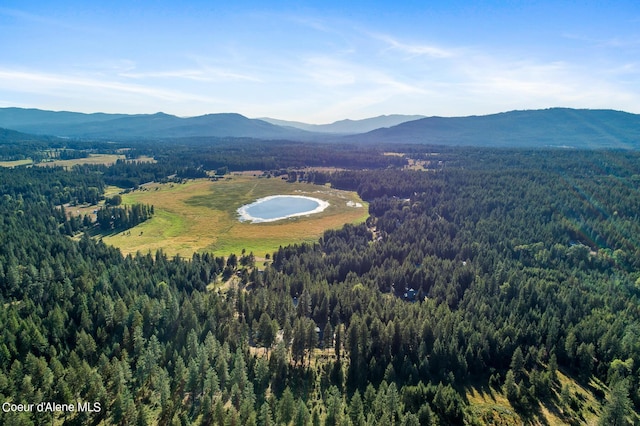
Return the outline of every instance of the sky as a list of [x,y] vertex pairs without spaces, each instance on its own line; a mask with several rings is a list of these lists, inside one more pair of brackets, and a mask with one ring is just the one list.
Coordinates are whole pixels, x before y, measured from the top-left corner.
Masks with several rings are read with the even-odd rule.
[[266,117],[320,124],[345,119],[361,119],[386,114],[418,114],[428,116],[457,116],[482,115],[513,110],[559,107],[621,110],[640,114],[640,1],[515,1],[333,1],[187,1],[57,1],[3,0],[0,4],[0,106],[72,111],[140,114],[162,112],[185,117],[233,111],[252,118]]

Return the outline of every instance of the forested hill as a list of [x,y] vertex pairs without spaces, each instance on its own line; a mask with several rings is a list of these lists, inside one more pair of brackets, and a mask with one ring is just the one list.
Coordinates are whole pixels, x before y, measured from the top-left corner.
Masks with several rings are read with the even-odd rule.
[[0,127],[0,145],[16,145],[25,142],[39,142],[43,145],[51,143],[55,138],[43,136],[35,135],[28,134],[13,130],[5,128]]
[[363,142],[416,143],[463,146],[526,147],[567,147],[583,149],[605,148],[640,149],[640,115],[610,110],[597,110],[554,108],[542,110],[515,111],[483,116],[459,117],[429,117],[400,124],[390,128],[378,129],[365,134],[350,136],[344,140]]
[[[419,116],[389,116],[356,121],[343,120],[323,127],[273,120],[250,119],[239,114],[211,114],[195,117],[183,118],[163,113],[131,115],[117,114],[86,114],[11,108],[0,108],[0,127],[36,134],[43,134],[77,138],[87,138],[107,140],[127,140],[205,137],[240,137],[257,139],[346,143],[401,143],[461,146],[524,147],[567,147],[583,149],[613,148],[618,149],[640,149],[640,115],[617,111],[556,108],[542,110],[514,111],[482,116],[458,117],[431,117],[405,121]],[[351,133],[360,129],[370,129],[374,125],[382,127],[369,132],[346,136],[336,133]]]
[[248,137],[268,139],[301,139],[308,138],[308,132],[298,129],[274,125],[261,120],[251,119],[235,113],[211,114],[194,117],[183,118],[163,113],[130,115],[120,114],[88,114],[69,112],[57,112],[32,109],[8,108],[0,108],[0,126],[24,132],[78,138],[111,139],[129,140],[139,138],[166,138],[199,136],[218,137]]
[[46,149],[62,147],[68,142],[54,137],[27,134],[13,130],[0,127],[0,161],[20,160],[29,158],[33,159],[40,158]]

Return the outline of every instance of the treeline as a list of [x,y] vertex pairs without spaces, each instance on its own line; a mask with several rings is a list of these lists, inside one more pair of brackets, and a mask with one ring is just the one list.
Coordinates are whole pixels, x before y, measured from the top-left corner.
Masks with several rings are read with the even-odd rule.
[[68,203],[75,204],[80,204],[84,203],[95,204],[101,199],[104,191],[104,181],[99,174],[84,170],[74,173],[69,173],[61,167],[40,167],[6,169],[0,167],[0,193],[15,199],[23,200],[28,199],[50,205],[60,205]]
[[154,213],[154,207],[150,205],[137,204],[127,205],[122,207],[106,205],[96,211],[96,221],[102,231],[116,231],[131,228],[151,218]]
[[92,141],[88,141],[41,135],[35,135],[27,134],[8,129],[0,128],[0,161],[9,161],[31,159],[36,163],[53,158],[68,159],[86,158],[91,153],[104,153],[113,154],[118,153],[120,149],[127,148],[128,146],[116,142]]
[[285,141],[267,141],[239,138],[191,138],[174,141],[162,147],[160,155],[164,157],[175,156],[179,151],[179,157],[185,161],[190,161],[208,170],[215,170],[226,165],[230,171],[259,170],[277,170],[282,168],[331,167],[355,169],[364,168],[385,168],[391,166],[397,167],[406,164],[407,160],[400,156],[384,156],[385,150],[382,146],[339,145],[327,143],[308,143]]
[[[135,188],[142,184],[150,182],[163,182],[208,177],[207,171],[226,170],[230,172],[236,171],[259,170],[277,174],[279,170],[298,169],[309,167],[325,167],[353,169],[399,167],[408,163],[405,157],[384,155],[383,147],[343,146],[328,144],[297,143],[286,141],[266,141],[247,139],[192,138],[187,140],[170,141],[158,141],[151,145],[141,142],[126,152],[128,160],[119,160],[113,165],[84,165],[75,167],[91,172],[103,173],[105,183],[123,188]],[[327,179],[326,173],[314,172],[307,181],[314,183],[323,184]],[[142,155],[154,157],[155,162],[136,162],[135,158]]]
[[4,128],[0,128],[0,161],[11,161],[28,159],[32,159],[36,162],[47,157],[46,150],[52,148],[59,148],[65,145],[62,139],[53,137],[30,135]]
[[57,152],[57,155],[60,160],[69,160],[85,158],[89,158],[89,152],[85,150],[69,149],[65,148]]
[[[125,188],[135,188],[147,182],[164,182],[207,177],[207,171],[223,170],[236,171],[256,170],[274,172],[284,169],[302,169],[308,167],[322,167],[354,169],[400,167],[407,164],[406,157],[395,155],[385,155],[386,150],[384,146],[342,145],[323,143],[303,143],[287,141],[267,141],[243,138],[189,138],[174,140],[140,141],[125,147],[121,142],[113,145],[98,141],[59,140],[55,138],[36,138],[32,144],[23,140],[27,135],[0,129],[0,159],[10,160],[32,158],[36,163],[44,159],[51,158],[52,152],[59,159],[74,159],[87,157],[92,153],[125,153],[127,160],[118,160],[114,165],[79,165],[74,167],[83,173],[99,173],[103,175],[104,183]],[[326,181],[326,174],[317,171],[308,181],[321,184]],[[135,162],[140,155],[154,158],[156,162]],[[6,155],[1,154],[5,149]]]
[[138,188],[140,185],[151,182],[158,182],[165,183],[171,181],[179,181],[186,179],[203,178],[208,176],[204,169],[189,166],[185,166],[183,160],[152,163],[154,162],[141,162],[121,160],[117,160],[115,164],[109,166],[103,165],[90,165],[74,166],[79,172],[90,173],[99,173],[106,184],[128,189],[133,188]]

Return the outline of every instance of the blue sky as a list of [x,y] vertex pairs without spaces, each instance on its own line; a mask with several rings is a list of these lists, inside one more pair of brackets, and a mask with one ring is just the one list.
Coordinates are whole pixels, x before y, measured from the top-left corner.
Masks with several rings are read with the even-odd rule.
[[640,114],[640,1],[410,1],[238,2],[186,1],[25,1],[4,0],[0,5],[0,107],[12,106],[87,112],[153,113],[160,111],[181,116],[234,111],[250,117],[268,117],[322,124],[346,118],[359,119],[385,114],[413,114],[448,116],[480,115],[517,109],[534,109],[560,106],[579,108],[611,108]]

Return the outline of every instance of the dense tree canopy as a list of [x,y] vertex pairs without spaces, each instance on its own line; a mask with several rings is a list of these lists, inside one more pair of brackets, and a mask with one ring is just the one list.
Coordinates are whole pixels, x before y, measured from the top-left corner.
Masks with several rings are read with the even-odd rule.
[[[554,405],[566,422],[579,422],[583,402],[559,380],[561,374],[587,386],[602,383],[594,392],[602,403],[601,420],[621,425],[633,421],[640,406],[640,192],[640,157],[637,153],[550,150],[516,151],[430,148],[428,154],[411,153],[414,158],[436,159],[419,171],[392,168],[372,152],[359,158],[369,167],[322,173],[321,179],[339,188],[355,190],[370,203],[368,222],[326,232],[317,243],[282,247],[258,270],[253,254],[196,253],[190,259],[169,258],[161,252],[127,255],[87,236],[93,221],[73,222],[62,206],[68,203],[96,203],[104,194],[105,182],[118,177],[164,180],[179,170],[210,170],[239,167],[235,150],[205,153],[197,165],[192,159],[143,164],[121,162],[113,166],[0,169],[0,392],[3,402],[76,404],[79,400],[99,404],[100,412],[0,412],[1,424],[88,423],[104,420],[108,424],[457,424],[490,422],[469,406],[465,390],[478,385],[503,393],[522,418],[538,417],[541,403]],[[105,206],[104,226],[113,229],[132,226],[150,214],[153,207]],[[244,163],[265,170],[305,166],[301,150],[294,161],[282,156],[267,167]],[[344,148],[321,148],[316,153],[337,164]],[[231,277],[224,291],[210,283]]]

